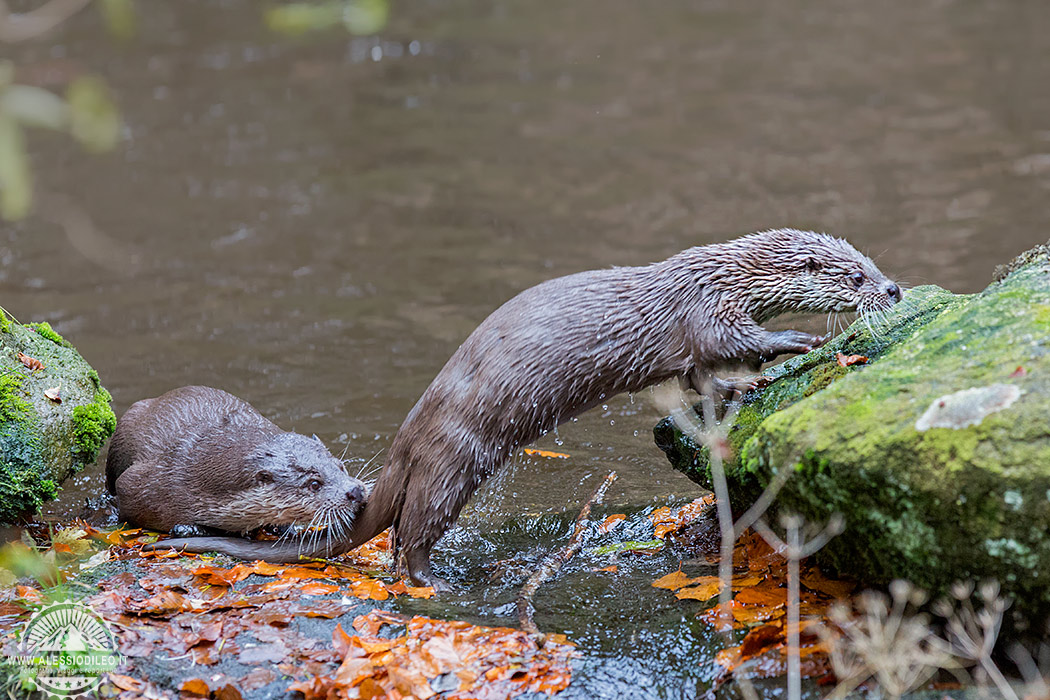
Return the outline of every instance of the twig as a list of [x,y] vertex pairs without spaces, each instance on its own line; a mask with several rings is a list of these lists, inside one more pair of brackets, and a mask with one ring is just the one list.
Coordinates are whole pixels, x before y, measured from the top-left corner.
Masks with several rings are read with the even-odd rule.
[[532,600],[541,584],[555,575],[582,547],[587,529],[586,525],[593,505],[601,502],[607,489],[618,476],[614,471],[609,473],[584,505],[577,518],[575,528],[568,544],[561,549],[547,556],[529,578],[519,593],[517,601],[518,616],[521,629],[537,639],[537,643],[542,646],[545,637],[534,624]]
[[91,0],[51,0],[44,5],[28,12],[18,14],[11,12],[6,1],[0,0],[0,42],[13,43],[35,39],[51,31],[89,5]]

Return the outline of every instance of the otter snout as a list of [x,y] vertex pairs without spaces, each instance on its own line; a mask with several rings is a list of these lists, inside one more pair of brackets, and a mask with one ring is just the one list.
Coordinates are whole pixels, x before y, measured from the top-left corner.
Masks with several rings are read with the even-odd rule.
[[355,485],[346,491],[346,495],[347,501],[352,504],[363,504],[366,497],[366,492],[364,487],[360,485]]
[[902,292],[899,286],[895,283],[891,281],[884,286],[884,291],[894,304],[902,300]]

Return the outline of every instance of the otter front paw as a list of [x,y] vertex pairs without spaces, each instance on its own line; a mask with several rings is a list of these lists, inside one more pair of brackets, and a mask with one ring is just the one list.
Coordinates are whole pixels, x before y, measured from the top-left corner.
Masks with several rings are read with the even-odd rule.
[[781,354],[805,354],[825,344],[828,340],[828,336],[819,336],[795,330],[786,330],[770,333],[770,344],[763,350],[762,355],[770,360]]

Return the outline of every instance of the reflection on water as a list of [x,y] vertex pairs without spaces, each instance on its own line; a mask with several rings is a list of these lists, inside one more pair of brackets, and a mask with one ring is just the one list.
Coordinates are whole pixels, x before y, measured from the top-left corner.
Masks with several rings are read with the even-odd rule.
[[[400,421],[459,342],[495,307],[528,285],[577,270],[658,260],[684,248],[764,228],[790,225],[846,235],[884,269],[909,284],[933,282],[960,292],[981,289],[996,264],[1048,237],[1050,156],[1050,6],[1040,0],[874,4],[851,0],[830,7],[794,2],[667,2],[656,6],[612,0],[553,4],[485,0],[396,4],[391,23],[379,38],[351,38],[339,31],[291,41],[267,33],[251,0],[186,1],[144,6],[139,38],[123,46],[106,39],[95,16],[84,13],[51,42],[15,47],[21,82],[47,85],[66,76],[98,71],[112,84],[126,118],[125,139],[115,153],[92,158],[72,151],[67,143],[35,132],[31,143],[41,191],[71,198],[113,246],[138,264],[98,265],[47,216],[0,229],[0,299],[19,319],[48,320],[97,367],[120,412],[136,400],[191,382],[219,386],[245,398],[284,427],[319,436],[361,464],[388,445]],[[696,486],[671,472],[649,436],[658,414],[644,395],[617,398],[543,441],[573,455],[571,460],[521,459],[461,522],[474,532],[489,533],[507,517],[543,511],[572,512],[609,467],[620,472],[611,508],[692,497]],[[645,634],[675,637],[681,616],[677,606],[654,602],[642,637],[608,642],[614,653],[633,657]],[[80,476],[53,511],[66,512],[103,487],[100,468]],[[636,620],[635,597],[613,587],[603,603]],[[662,677],[659,665],[626,661],[628,677]],[[561,596],[583,595],[587,583],[559,582]],[[557,623],[582,632],[590,622],[567,613]],[[654,694],[677,698],[673,682],[653,683]],[[438,557],[466,555],[453,536]]]

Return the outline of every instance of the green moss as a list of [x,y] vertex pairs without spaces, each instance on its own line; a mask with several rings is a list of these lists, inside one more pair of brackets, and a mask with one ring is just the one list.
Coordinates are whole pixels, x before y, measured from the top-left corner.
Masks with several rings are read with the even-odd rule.
[[9,332],[11,328],[12,322],[8,317],[7,313],[2,309],[0,309],[0,333]]
[[[1040,622],[1050,614],[1050,529],[1031,525],[1050,521],[1050,362],[1047,328],[1050,322],[1050,257],[1041,253],[977,295],[957,296],[929,286],[911,290],[875,334],[859,322],[821,349],[766,370],[774,382],[759,394],[748,397],[728,435],[733,451],[725,466],[733,510],[746,509],[780,469],[791,469],[792,477],[779,493],[774,507],[794,512],[817,524],[837,512],[846,518],[847,532],[831,542],[817,555],[824,562],[871,585],[905,577],[936,596],[958,579],[996,578],[1014,601],[1014,616]],[[915,421],[936,401],[954,392],[1001,383],[1015,384],[1023,393],[1016,403],[969,426],[918,431]],[[710,471],[688,436],[671,437],[666,420],[659,425],[660,446],[687,476],[710,488]],[[839,368],[834,353],[867,355],[872,361],[864,367]],[[1028,372],[1014,376],[1019,365]]]
[[29,414],[31,408],[24,396],[23,377],[16,370],[12,370],[0,375],[0,424],[22,420]]
[[39,323],[31,323],[25,324],[25,327],[30,328],[45,338],[62,347],[69,348],[74,346],[52,329],[49,323],[41,322]]
[[100,388],[96,393],[94,402],[74,408],[72,415],[74,435],[77,450],[81,459],[89,463],[95,460],[102,446],[116,428],[116,417],[110,406],[111,396],[106,390]]
[[809,376],[809,384],[803,392],[803,397],[809,396],[829,386],[831,383],[847,374],[849,370],[841,365],[837,362],[829,362],[819,366],[810,371]]

